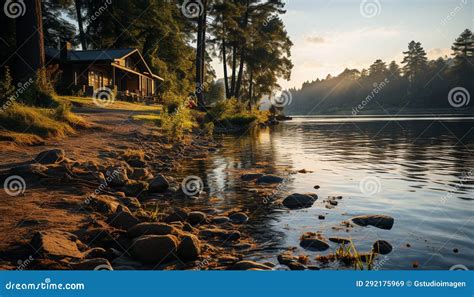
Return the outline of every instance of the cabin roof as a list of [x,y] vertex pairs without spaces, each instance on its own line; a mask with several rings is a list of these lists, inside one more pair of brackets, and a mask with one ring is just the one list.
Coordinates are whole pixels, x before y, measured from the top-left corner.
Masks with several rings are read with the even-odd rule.
[[[138,50],[131,48],[124,48],[122,49],[117,49],[95,50],[87,50],[83,51],[69,50],[68,53],[68,61],[75,62],[101,61],[112,61],[116,59],[120,59]],[[53,48],[45,48],[46,56],[59,59],[60,55],[60,50]]]

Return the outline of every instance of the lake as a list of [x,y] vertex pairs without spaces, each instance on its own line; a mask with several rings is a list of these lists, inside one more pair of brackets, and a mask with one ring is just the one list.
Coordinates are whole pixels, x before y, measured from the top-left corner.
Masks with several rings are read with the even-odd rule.
[[[347,118],[315,117],[300,117],[273,127],[251,131],[242,135],[222,136],[223,148],[203,159],[184,161],[178,175],[182,178],[191,175],[199,176],[204,181],[205,191],[212,197],[184,203],[191,207],[206,206],[220,210],[241,209],[250,215],[249,223],[241,227],[243,232],[249,232],[264,248],[247,255],[254,260],[276,262],[276,255],[293,246],[296,254],[307,254],[315,265],[314,257],[334,251],[337,245],[331,243],[331,249],[325,252],[310,252],[299,247],[299,238],[305,232],[320,232],[326,239],[333,236],[351,238],[359,252],[369,252],[375,240],[386,240],[392,244],[393,250],[389,255],[377,257],[377,269],[412,269],[415,262],[419,269],[448,269],[458,263],[474,269],[474,230],[473,225],[474,203],[474,156],[474,118],[436,117],[413,118],[405,117],[387,119],[379,117]],[[259,172],[280,175],[286,181],[264,200],[257,185],[241,181],[241,174]],[[356,226],[347,228],[340,224],[362,214],[382,214],[392,216],[396,222],[391,230]],[[289,210],[274,203],[290,194],[316,192],[320,198],[311,208],[300,210]],[[342,196],[331,209],[325,201],[329,196]],[[322,267],[328,269],[345,269],[336,262]],[[303,169],[308,173],[295,173]]]

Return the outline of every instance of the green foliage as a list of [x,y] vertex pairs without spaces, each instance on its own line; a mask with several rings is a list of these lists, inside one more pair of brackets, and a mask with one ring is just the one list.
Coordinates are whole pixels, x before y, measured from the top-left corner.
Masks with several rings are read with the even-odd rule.
[[165,110],[161,117],[161,128],[165,136],[170,140],[175,140],[182,141],[187,133],[191,132],[196,125],[194,118],[191,111],[187,105],[187,101],[185,101],[176,108],[174,112],[172,112]]
[[0,80],[0,105],[1,105],[5,104],[8,99],[14,94],[15,90],[15,88],[12,83],[12,78],[9,67],[7,65],[4,69],[4,73]]
[[247,104],[236,99],[236,98],[232,98],[228,100],[223,100],[216,103],[208,112],[208,121],[213,122],[216,126],[223,127],[245,127],[259,120],[263,120],[263,113],[257,110],[249,110]]

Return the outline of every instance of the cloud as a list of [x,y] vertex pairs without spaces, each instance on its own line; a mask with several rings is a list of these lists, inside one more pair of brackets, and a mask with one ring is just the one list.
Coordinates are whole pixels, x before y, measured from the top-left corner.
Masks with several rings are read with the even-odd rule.
[[312,43],[319,44],[327,42],[325,41],[327,40],[323,37],[319,36],[307,36],[305,39],[306,42],[308,43]]
[[452,51],[450,48],[436,48],[429,50],[427,53],[428,58],[433,60],[439,58],[439,57],[443,57],[444,58],[446,56],[451,57]]

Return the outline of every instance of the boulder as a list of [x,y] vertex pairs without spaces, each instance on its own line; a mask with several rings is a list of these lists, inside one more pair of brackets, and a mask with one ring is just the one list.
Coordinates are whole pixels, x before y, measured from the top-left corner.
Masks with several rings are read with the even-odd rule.
[[35,159],[36,162],[44,165],[55,164],[60,162],[64,160],[65,156],[65,154],[64,150],[60,149],[54,149],[52,150],[44,151],[38,154],[36,158]]
[[44,175],[46,170],[49,169],[45,166],[40,164],[24,164],[26,165],[21,165],[14,167],[9,170],[10,175],[17,175],[21,176],[25,178],[41,175]]
[[245,213],[239,212],[237,213],[233,213],[233,214],[229,216],[230,221],[235,224],[242,224],[246,223],[249,219],[249,218]]
[[169,188],[170,185],[167,179],[162,175],[160,174],[154,178],[149,184],[149,189],[147,190],[151,193],[161,193],[165,191]]
[[360,226],[365,226],[363,227],[370,225],[381,229],[390,230],[393,226],[394,222],[394,218],[384,215],[362,215],[364,216],[359,216],[352,218],[352,221],[356,224]]
[[269,267],[263,264],[252,261],[243,260],[245,261],[240,261],[233,265],[231,269],[232,270],[271,270],[271,267]]
[[197,260],[201,253],[201,245],[199,239],[195,236],[190,234],[188,235],[184,235],[182,238],[180,243],[178,247],[178,254],[181,260],[188,261],[192,261]]
[[207,218],[206,214],[202,212],[195,211],[189,213],[187,218],[188,222],[194,225],[205,223]]
[[106,258],[104,257],[108,254],[106,250],[102,248],[98,247],[87,250],[88,251],[84,252],[84,258],[87,259]]
[[284,206],[290,209],[298,209],[307,208],[311,207],[318,198],[319,197],[315,194],[301,194],[295,193],[285,198],[282,203]]
[[168,235],[176,233],[176,229],[172,226],[164,223],[141,223],[136,225],[135,225],[128,230],[127,232],[127,236],[131,238],[135,238],[146,235]]
[[148,169],[144,168],[134,168],[133,173],[130,177],[133,179],[138,180],[152,179],[153,177]]
[[131,166],[137,168],[144,168],[148,165],[147,164],[144,160],[136,159],[130,159],[132,160],[128,160],[127,163]]
[[173,259],[177,250],[178,246],[178,240],[175,236],[171,235],[147,235],[138,238],[134,241],[132,245],[131,252],[132,256],[138,260],[145,263],[155,263],[168,260]]
[[121,206],[118,206],[117,210],[113,215],[108,218],[108,223],[112,226],[121,229],[127,230],[136,225],[140,223],[140,222],[133,214],[132,215],[128,209],[120,205]]
[[296,261],[291,261],[293,262],[290,262],[286,264],[290,269],[291,270],[306,270],[308,269],[305,265],[300,263]]
[[373,251],[376,253],[384,255],[389,254],[392,250],[393,249],[391,244],[389,242],[382,240],[377,240],[373,245]]
[[290,253],[289,252],[285,252],[281,254],[277,257],[279,263],[283,265],[286,265],[292,262],[294,262],[298,260],[298,257],[294,256]]
[[140,196],[143,192],[147,191],[149,186],[147,182],[141,181],[133,181],[129,180],[126,185],[121,188],[122,191],[128,196]]
[[241,179],[244,181],[252,181],[257,179],[263,176],[263,174],[253,173],[255,174],[245,174],[241,176]]
[[265,175],[260,177],[256,180],[257,185],[258,184],[278,184],[284,182],[284,179],[280,177],[273,175]]
[[35,249],[39,251],[45,256],[49,257],[64,258],[66,257],[82,259],[84,256],[82,252],[79,249],[77,244],[78,240],[76,236],[70,233],[56,230],[49,231],[43,231],[35,233],[32,239],[31,244]]

